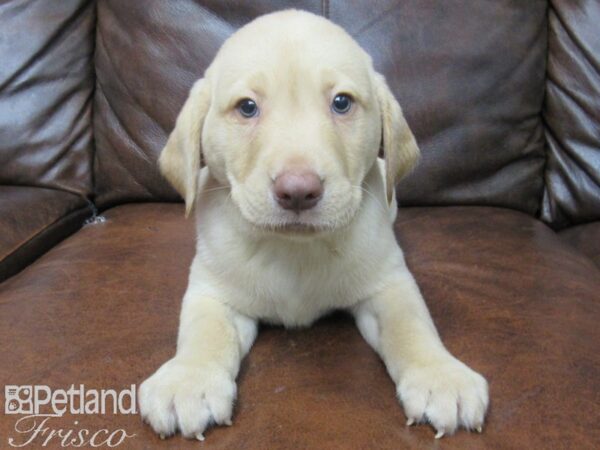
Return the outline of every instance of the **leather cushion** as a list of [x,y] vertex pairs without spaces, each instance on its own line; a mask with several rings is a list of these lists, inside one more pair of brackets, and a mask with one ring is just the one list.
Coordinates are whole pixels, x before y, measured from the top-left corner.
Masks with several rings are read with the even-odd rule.
[[549,33],[548,70],[544,116],[548,146],[548,161],[545,172],[546,183],[543,201],[542,217],[556,228],[600,219],[600,34],[597,29],[600,18],[600,3],[596,0],[581,0],[576,2],[551,1],[549,9]]
[[543,128],[540,115],[544,93],[545,67],[547,44],[547,2],[542,0],[489,2],[466,2],[458,0],[439,2],[424,0],[409,2],[398,0],[352,2],[351,7],[344,0],[333,0],[329,2],[330,17],[345,27],[373,57],[376,68],[384,74],[397,97],[422,151],[422,158],[412,174],[398,185],[397,195],[401,205],[445,205],[470,204],[504,206],[534,214],[538,212],[543,186],[543,169],[545,160]]
[[61,1],[55,2],[28,0],[0,2],[0,184],[34,186],[64,190],[84,196],[92,193],[92,98],[94,86],[93,64],[95,16],[95,2],[88,0]]
[[61,191],[48,189],[17,186],[0,186],[0,282],[16,273],[58,242],[79,228],[87,217],[91,216],[92,211],[84,199],[76,195]]
[[178,0],[174,1],[150,0],[142,2],[123,2],[119,0],[109,0],[98,3],[97,44],[95,62],[97,77],[94,124],[96,144],[94,173],[95,181],[96,203],[102,208],[127,201],[144,200],[178,200],[178,195],[159,173],[156,161],[169,133],[194,81],[201,77],[222,43],[237,28],[255,17],[278,8],[293,6],[319,12],[322,3],[316,0],[243,2],[231,0],[200,1]]
[[[490,380],[491,408],[483,435],[461,432],[441,443],[444,449],[519,448],[593,448],[599,441],[597,395],[600,390],[600,356],[596,348],[600,337],[600,271],[585,257],[559,239],[548,227],[521,213],[491,207],[403,208],[395,228],[410,266],[421,287],[444,342],[451,351]],[[81,383],[89,387],[121,389],[142,381],[174,354],[181,298],[185,290],[194,245],[193,222],[184,220],[182,205],[134,204],[105,211],[107,222],[88,226],[59,244],[35,263],[0,286],[0,338],[6,342],[0,372],[0,381],[15,384],[47,384],[55,389]],[[337,315],[305,330],[286,331],[280,328],[263,327],[254,347],[242,365],[233,427],[209,430],[206,444],[215,449],[247,448],[403,448],[430,449],[434,444],[432,429],[424,426],[408,428],[383,364],[362,339],[349,317]],[[55,427],[73,427],[73,419],[89,430],[122,428],[137,436],[127,440],[126,448],[198,448],[198,443],[177,437],[163,442],[136,416],[108,415],[67,416],[52,420]],[[13,436],[15,416],[0,414],[0,436]]]
[[201,76],[222,42],[239,26],[260,14],[292,6],[324,14],[345,27],[373,55],[377,68],[385,74],[404,109],[423,151],[423,159],[414,174],[402,183],[398,191],[401,204],[488,204],[508,206],[533,214],[538,211],[542,190],[544,155],[543,131],[539,115],[543,100],[546,51],[546,1],[470,2],[393,1],[348,3],[339,1],[261,2],[176,0],[139,2],[104,1],[99,3],[96,65],[98,84],[95,99],[96,114],[94,119],[97,148],[95,166],[97,202],[102,207],[133,200],[176,200],[178,196],[158,173],[156,161],[191,86]]

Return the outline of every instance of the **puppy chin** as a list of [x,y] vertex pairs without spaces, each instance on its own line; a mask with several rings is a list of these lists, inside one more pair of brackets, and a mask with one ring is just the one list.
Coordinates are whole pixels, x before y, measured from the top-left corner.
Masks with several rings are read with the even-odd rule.
[[303,214],[294,214],[295,217],[288,217],[288,214],[278,214],[276,211],[271,214],[266,214],[257,220],[257,219],[251,216],[249,217],[243,214],[243,210],[241,210],[243,218],[250,224],[254,231],[263,234],[276,235],[282,237],[288,237],[294,239],[309,238],[334,232],[339,228],[327,222],[318,220],[314,216],[309,219],[303,217]]
[[336,229],[332,227],[300,221],[295,221],[291,222],[284,222],[273,225],[267,225],[263,228],[268,232],[292,238],[300,238],[313,237],[316,235],[328,234],[334,232]]

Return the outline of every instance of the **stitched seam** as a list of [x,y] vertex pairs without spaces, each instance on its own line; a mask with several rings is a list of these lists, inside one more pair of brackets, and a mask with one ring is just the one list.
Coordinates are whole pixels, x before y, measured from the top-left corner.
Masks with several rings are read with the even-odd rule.
[[329,18],[330,14],[330,8],[329,1],[327,0],[322,0],[322,15],[327,18]]
[[540,110],[539,115],[543,133],[544,151],[545,160],[542,169],[542,191],[539,199],[537,217],[542,220],[544,219],[546,198],[548,198],[549,215],[547,223],[552,223],[554,214],[551,210],[552,208],[550,197],[550,184],[548,178],[548,170],[550,154],[550,145],[547,133],[550,131],[550,127],[546,120],[545,114],[548,91],[548,83],[549,81],[548,70],[550,54],[550,38],[551,28],[550,17],[553,6],[549,1],[547,5],[546,18],[547,35],[546,38],[546,53],[544,85],[544,93]]
[[[27,245],[32,245],[36,239],[43,238],[46,233],[50,232],[57,227],[60,227],[61,223],[69,222],[79,215],[89,210],[89,204],[76,209],[75,209],[60,217],[51,223],[46,225],[42,228],[33,234],[16,247],[12,248],[0,261],[1,264],[18,254],[22,249],[26,249]],[[35,260],[54,247],[59,243],[56,241],[52,246],[36,255],[33,260],[23,267],[23,269],[31,264]],[[78,224],[80,227],[84,225],[84,221]],[[64,237],[63,239],[75,233],[71,232],[69,235]]]

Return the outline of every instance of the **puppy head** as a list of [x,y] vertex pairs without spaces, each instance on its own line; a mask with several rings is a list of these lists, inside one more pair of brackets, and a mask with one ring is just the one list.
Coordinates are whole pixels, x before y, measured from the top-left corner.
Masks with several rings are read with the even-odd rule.
[[358,210],[363,196],[362,181],[375,162],[382,143],[386,162],[387,197],[390,202],[396,180],[413,166],[418,156],[418,147],[398,104],[382,76],[374,71],[371,59],[345,31],[324,18],[309,13],[290,10],[263,16],[242,28],[226,41],[202,79],[194,85],[159,160],[162,172],[185,199],[187,213],[192,208],[198,187],[198,172],[204,161],[208,165],[210,174],[222,184],[230,186],[232,198],[244,219],[257,227],[291,233],[336,229],[349,223]]

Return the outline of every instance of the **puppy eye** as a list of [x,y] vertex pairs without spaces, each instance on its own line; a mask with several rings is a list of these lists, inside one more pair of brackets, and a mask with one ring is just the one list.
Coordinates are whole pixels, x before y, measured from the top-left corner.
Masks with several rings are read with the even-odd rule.
[[344,114],[348,112],[351,108],[353,101],[349,95],[345,94],[337,94],[334,98],[332,102],[331,107],[333,111],[339,114]]
[[255,101],[251,99],[247,98],[239,101],[236,107],[242,116],[248,118],[252,118],[258,114],[258,107]]

